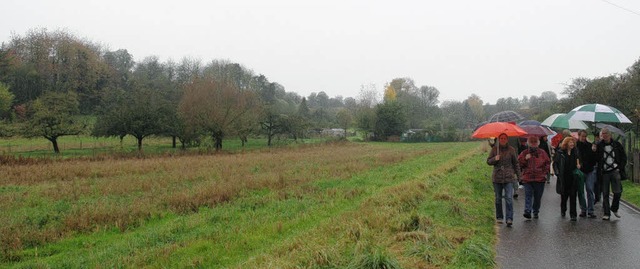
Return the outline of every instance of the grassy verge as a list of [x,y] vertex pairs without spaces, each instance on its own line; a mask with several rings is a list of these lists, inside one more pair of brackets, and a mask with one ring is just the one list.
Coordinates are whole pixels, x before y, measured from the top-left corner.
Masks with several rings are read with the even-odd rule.
[[[88,166],[89,174],[55,174],[47,180],[38,180],[39,174],[23,182],[14,180],[0,181],[0,195],[17,202],[0,204],[3,210],[18,207],[3,221],[10,224],[17,220],[7,220],[25,213],[30,217],[17,219],[18,224],[30,223],[36,229],[20,230],[20,226],[13,226],[16,231],[29,234],[37,231],[43,218],[47,220],[40,228],[51,229],[61,226],[61,236],[11,250],[5,247],[5,265],[18,267],[129,267],[284,268],[351,268],[373,267],[380,262],[390,267],[423,268],[469,265],[487,268],[493,266],[493,227],[491,193],[484,153],[479,153],[477,143],[447,144],[380,144],[300,148],[292,152],[281,151],[200,159],[195,157],[146,163],[144,159],[130,167],[119,163],[105,165],[108,171]],[[88,211],[96,211],[108,221],[86,224],[84,229],[74,229],[65,220],[56,224],[56,218],[80,221],[71,213]],[[216,196],[205,196],[222,188],[232,191],[225,201],[210,203]],[[76,195],[76,199],[65,199],[65,195],[53,196],[52,188]],[[101,220],[92,215],[79,220]],[[122,225],[127,220],[134,221],[135,225]],[[150,195],[160,198],[137,200]],[[24,199],[18,196],[33,192]],[[122,212],[139,212],[131,216]],[[71,181],[67,189],[64,181]]]
[[623,181],[623,194],[622,199],[640,208],[640,184],[634,183],[629,180],[625,180],[627,181]]

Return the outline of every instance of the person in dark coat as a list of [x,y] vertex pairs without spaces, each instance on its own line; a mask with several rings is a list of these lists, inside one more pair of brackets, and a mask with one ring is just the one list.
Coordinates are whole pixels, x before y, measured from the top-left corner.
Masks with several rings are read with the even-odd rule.
[[498,223],[502,223],[505,219],[505,211],[503,211],[503,197],[505,201],[506,217],[506,224],[510,227],[513,222],[513,196],[514,190],[513,186],[521,177],[521,173],[518,162],[516,149],[508,145],[508,137],[505,133],[498,135],[498,145],[492,148],[487,159],[487,164],[493,166],[492,180],[494,189],[496,220]]
[[[597,169],[598,177],[601,178],[603,195],[602,199],[604,215],[603,216],[603,220],[609,220],[612,212],[616,217],[621,218],[618,212],[622,191],[622,186],[621,182],[622,176],[625,176],[624,170],[627,163],[627,156],[621,143],[617,141],[612,140],[610,131],[606,128],[603,128],[600,133],[601,141],[597,144],[596,155],[596,159],[598,163]],[[609,198],[610,189],[613,193],[613,199],[610,206],[608,196]]]
[[[578,148],[579,155],[582,162],[580,170],[583,172],[586,177],[585,179],[586,193],[586,212],[589,218],[595,218],[594,209],[595,193],[594,188],[597,180],[596,167],[596,145],[591,143],[587,141],[587,132],[583,130],[578,131],[579,139],[575,146]],[[584,216],[581,212],[581,217],[585,217]],[[584,208],[583,211],[584,214]]]
[[575,139],[572,137],[565,137],[562,141],[554,159],[554,169],[557,180],[556,190],[561,196],[561,216],[565,217],[567,209],[567,200],[569,200],[570,207],[569,210],[571,221],[576,221],[577,219],[577,180],[574,176],[574,170],[579,169],[580,165],[578,153],[575,144]]
[[518,155],[518,159],[522,174],[522,181],[525,191],[525,206],[523,215],[528,221],[532,216],[537,219],[538,217],[541,204],[541,200],[544,190],[547,174],[550,169],[550,160],[546,152],[539,148],[539,142],[538,138],[534,136],[527,139],[528,148]]

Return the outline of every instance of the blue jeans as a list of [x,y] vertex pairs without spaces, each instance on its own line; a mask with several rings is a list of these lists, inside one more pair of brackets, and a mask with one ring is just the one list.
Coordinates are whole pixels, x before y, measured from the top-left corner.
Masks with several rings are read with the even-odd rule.
[[496,214],[496,219],[504,219],[502,199],[503,199],[503,190],[504,192],[504,198],[506,206],[506,220],[513,220],[513,191],[514,193],[513,183],[493,183],[494,189],[495,204]]
[[545,186],[545,182],[529,182],[523,184],[525,189],[525,205],[524,214],[538,214],[541,204],[541,198],[543,194]]
[[597,168],[594,168],[594,170],[588,174],[586,176],[586,182],[587,204],[587,213],[592,214],[594,213],[595,191],[594,193],[594,190],[597,179]]

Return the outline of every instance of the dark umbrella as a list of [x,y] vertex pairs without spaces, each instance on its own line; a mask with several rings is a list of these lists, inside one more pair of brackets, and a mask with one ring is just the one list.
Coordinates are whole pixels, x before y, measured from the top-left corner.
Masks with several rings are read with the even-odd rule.
[[596,126],[598,128],[603,129],[601,128],[606,128],[610,130],[611,132],[616,133],[624,137],[626,137],[626,136],[625,132],[618,128],[608,124],[601,123],[597,123]]
[[485,121],[478,123],[475,127],[473,131],[475,131],[480,127],[488,123],[488,121]]
[[539,137],[543,136],[554,135],[555,133],[547,127],[546,126],[536,125],[525,125],[519,127],[528,133],[524,136],[534,136]]
[[524,119],[524,117],[514,111],[508,110],[509,111],[505,111],[499,112],[491,116],[488,121],[491,122],[518,122]]
[[518,124],[519,126],[532,125],[537,126],[541,125],[541,122],[534,120],[526,120],[524,121],[523,121]]

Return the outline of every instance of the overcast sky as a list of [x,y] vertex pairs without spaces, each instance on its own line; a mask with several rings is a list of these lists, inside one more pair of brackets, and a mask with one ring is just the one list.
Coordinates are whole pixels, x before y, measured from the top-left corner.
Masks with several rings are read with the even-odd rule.
[[462,101],[472,94],[478,94],[485,103],[495,103],[498,98],[538,95],[545,90],[560,93],[573,78],[582,77],[592,78],[622,73],[640,58],[640,0],[547,0],[525,1],[508,0],[412,1],[286,0],[166,1],[162,0],[148,1],[119,0],[101,1],[70,1],[3,0],[0,21],[0,42],[9,41],[12,34],[24,35],[29,29],[44,27],[51,31],[61,29],[107,46],[112,50],[127,49],[137,61],[154,54],[164,61],[171,59],[178,61],[186,56],[204,60],[223,59],[237,62],[294,92],[306,97],[312,92],[324,91],[330,96],[357,97],[362,85],[374,84],[381,93],[384,85],[396,77],[411,77],[417,86],[435,86],[440,92],[440,101],[451,100]]

